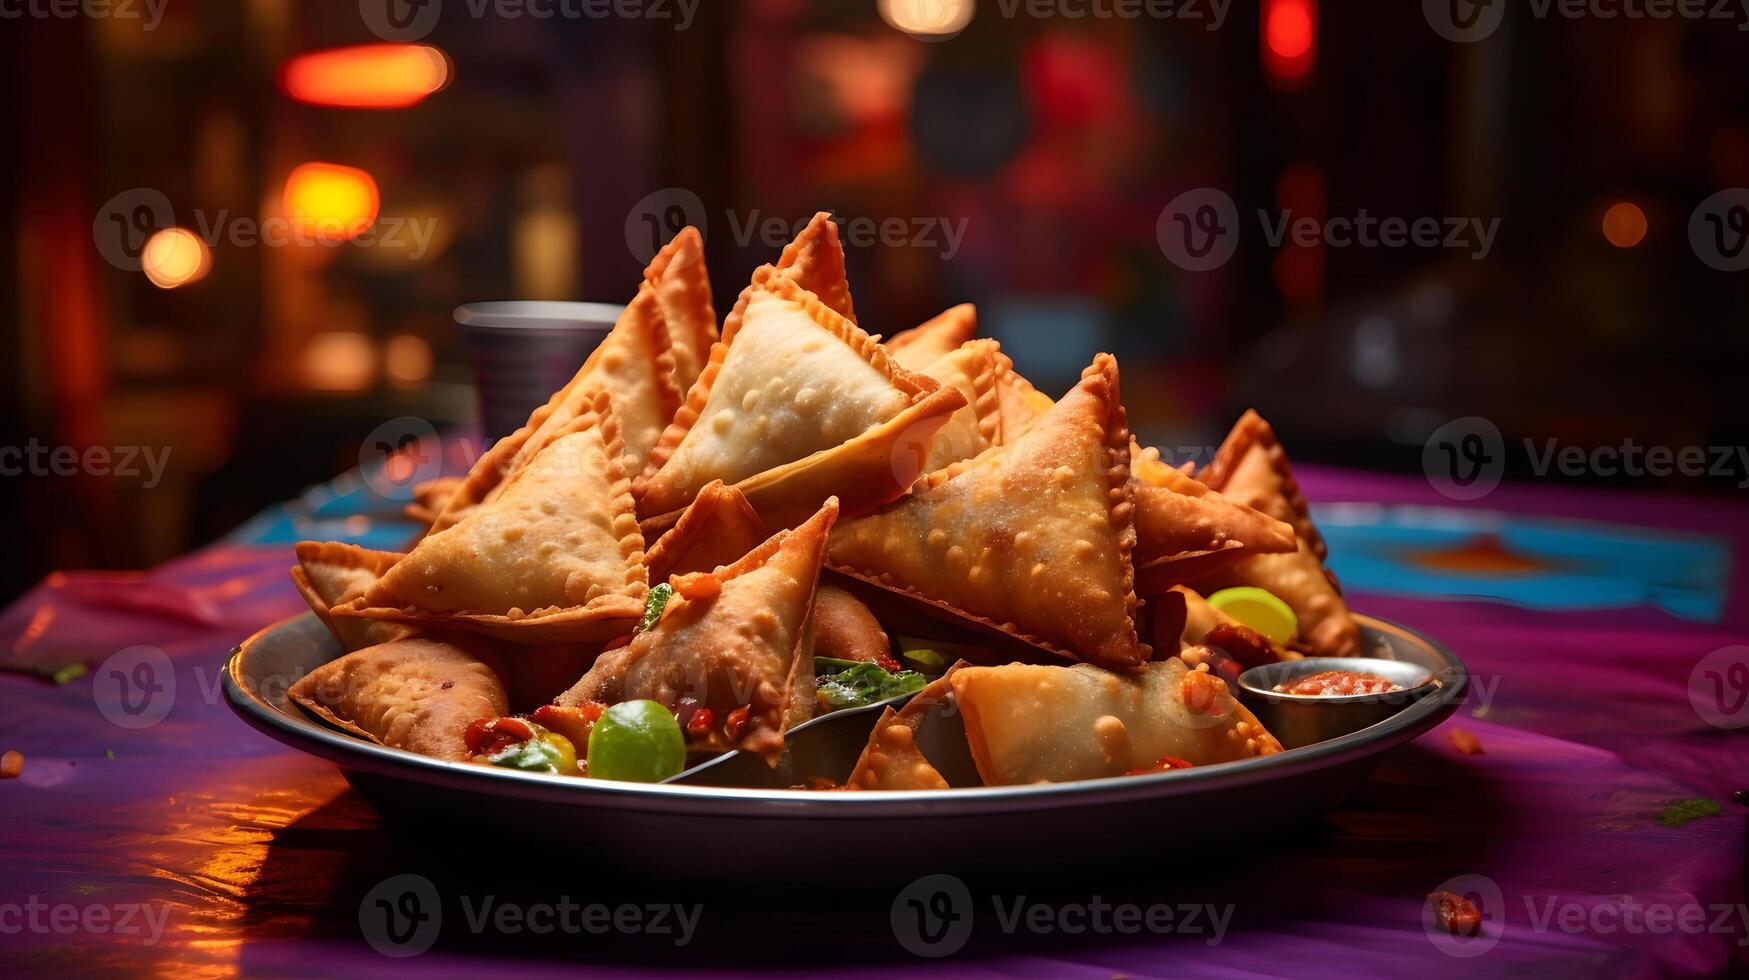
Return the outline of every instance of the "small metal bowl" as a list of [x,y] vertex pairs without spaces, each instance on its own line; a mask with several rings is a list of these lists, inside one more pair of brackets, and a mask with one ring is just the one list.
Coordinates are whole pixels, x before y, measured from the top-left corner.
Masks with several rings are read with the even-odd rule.
[[[1238,678],[1241,699],[1288,750],[1348,735],[1390,718],[1421,698],[1440,689],[1442,681],[1428,667],[1415,663],[1387,659],[1318,657],[1263,665],[1244,671]],[[1383,676],[1404,689],[1387,693],[1332,696],[1287,694],[1275,690],[1276,685],[1326,671],[1354,671]]]

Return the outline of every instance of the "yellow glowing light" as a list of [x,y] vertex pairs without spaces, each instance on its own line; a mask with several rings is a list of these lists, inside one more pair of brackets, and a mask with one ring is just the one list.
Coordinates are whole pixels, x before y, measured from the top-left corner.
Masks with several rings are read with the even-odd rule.
[[433,355],[430,345],[421,337],[411,334],[399,334],[389,339],[384,346],[384,372],[391,384],[403,388],[417,387],[429,377],[433,363]]
[[335,164],[314,162],[300,165],[287,178],[283,198],[285,214],[300,238],[328,242],[347,241],[363,233],[376,219],[380,204],[379,188],[371,175],[361,169]]
[[878,9],[881,16],[888,24],[898,30],[912,35],[935,36],[957,34],[969,24],[975,11],[974,0],[879,0]]
[[1642,209],[1630,202],[1622,201],[1614,204],[1606,211],[1602,223],[1602,230],[1607,242],[1619,248],[1631,248],[1643,241],[1648,229],[1648,220]]
[[363,333],[348,331],[330,331],[313,336],[303,353],[301,366],[306,384],[313,389],[333,391],[358,391],[369,386],[376,367],[376,349],[370,337]]
[[444,52],[435,47],[406,44],[372,44],[310,52],[293,57],[284,66],[281,76],[282,88],[291,98],[309,104],[354,108],[399,108],[413,105],[445,87],[451,78],[451,64]]
[[168,228],[156,232],[147,242],[140,259],[143,272],[154,285],[164,289],[171,289],[203,279],[211,267],[211,255],[206,243],[191,231],[181,228]]

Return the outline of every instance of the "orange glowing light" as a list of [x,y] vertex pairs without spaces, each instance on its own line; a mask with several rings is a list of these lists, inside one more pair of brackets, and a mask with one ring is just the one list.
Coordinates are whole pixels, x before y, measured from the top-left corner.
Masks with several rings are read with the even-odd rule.
[[919,37],[937,37],[954,35],[963,30],[973,18],[975,7],[973,0],[879,0],[877,8],[883,19],[897,30]]
[[1648,220],[1642,209],[1631,202],[1623,201],[1610,206],[1603,217],[1602,230],[1607,241],[1616,247],[1625,249],[1633,247],[1643,241],[1648,229]]
[[385,343],[383,352],[384,372],[391,384],[400,388],[415,388],[427,380],[431,372],[434,358],[430,345],[422,338],[413,334],[397,334]]
[[1279,86],[1294,87],[1308,80],[1316,60],[1317,26],[1317,0],[1265,0],[1263,16],[1263,62],[1268,73]]
[[351,331],[331,331],[313,335],[302,355],[301,366],[305,384],[312,389],[331,391],[361,391],[369,385],[376,372],[376,349],[370,337],[364,333]]
[[287,179],[283,197],[285,214],[301,240],[313,239],[320,242],[342,242],[355,238],[369,228],[378,215],[380,196],[376,182],[368,173],[359,169],[330,163],[306,163],[293,170]]
[[211,267],[211,255],[206,243],[191,231],[181,228],[167,228],[157,232],[147,242],[140,256],[142,271],[154,285],[164,289],[172,289],[203,279]]
[[411,106],[445,87],[451,78],[451,63],[443,51],[432,46],[404,44],[371,44],[298,54],[285,63],[281,73],[281,86],[288,96],[298,101],[316,105],[355,108],[399,108]]

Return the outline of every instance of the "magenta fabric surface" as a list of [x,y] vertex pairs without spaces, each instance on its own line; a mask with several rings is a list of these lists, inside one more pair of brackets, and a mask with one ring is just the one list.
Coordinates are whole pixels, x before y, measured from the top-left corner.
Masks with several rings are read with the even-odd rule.
[[[1092,813],[1088,831],[1182,836],[1187,860],[1138,869],[1133,881],[1041,881],[1027,903],[1208,904],[1201,931],[1099,935],[1004,927],[996,907],[1022,895],[974,892],[976,918],[969,942],[949,959],[917,959],[896,940],[888,916],[893,895],[764,895],[756,882],[708,896],[685,946],[666,935],[477,935],[457,920],[427,952],[407,961],[382,956],[361,937],[360,902],[385,877],[417,872],[448,893],[610,901],[585,870],[514,854],[513,843],[491,842],[483,862],[480,842],[459,840],[452,854],[411,847],[383,826],[332,767],[279,746],[236,720],[218,692],[219,669],[236,641],[303,608],[287,578],[290,547],[214,547],[147,573],[56,574],[0,614],[0,659],[11,666],[97,663],[134,646],[162,652],[175,667],[174,696],[162,721],[135,729],[113,722],[90,675],[59,685],[15,673],[0,675],[0,747],[26,756],[22,777],[0,782],[0,971],[370,976],[409,966],[426,975],[477,975],[482,971],[672,974],[708,967],[755,973],[809,965],[854,974],[1081,976],[1386,975],[1715,973],[1749,964],[1749,919],[1744,892],[1746,810],[1731,795],[1749,786],[1749,734],[1705,722],[1689,698],[1691,676],[1709,653],[1749,642],[1749,606],[1738,574],[1721,623],[1695,624],[1649,608],[1580,613],[1534,612],[1492,602],[1350,595],[1357,609],[1418,628],[1449,645],[1473,670],[1475,691],[1453,722],[1388,756],[1368,784],[1318,828],[1220,853],[1197,845],[1195,828],[1099,828]],[[1749,512],[1739,504],[1651,495],[1504,486],[1483,502],[1497,510],[1703,532],[1729,541],[1735,570],[1749,560]],[[1450,505],[1421,480],[1306,469],[1301,478],[1311,500]],[[1425,928],[1423,896],[1461,878],[1499,891],[1480,940],[1450,941]],[[1680,822],[1666,808],[1697,797],[1717,801],[1720,813]],[[1448,735],[1453,724],[1474,732],[1485,754],[1460,755]],[[656,880],[635,885],[637,895],[683,902],[694,899]]]

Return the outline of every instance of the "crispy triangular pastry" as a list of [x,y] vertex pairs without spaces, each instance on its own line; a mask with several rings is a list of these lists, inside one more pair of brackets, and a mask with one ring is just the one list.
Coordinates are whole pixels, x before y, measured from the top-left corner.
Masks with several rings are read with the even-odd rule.
[[1015,370],[1011,360],[1004,355],[1000,359],[996,381],[997,405],[1003,439],[1007,442],[1017,438],[1050,409],[1054,403],[1050,397],[1037,390],[1025,377]]
[[835,531],[827,563],[831,569],[1004,632],[1056,655],[1118,667],[1145,662],[1149,651],[1138,639],[1130,554],[1135,540],[1132,497],[1128,482],[1129,437],[1119,396],[1116,360],[1102,353],[1085,372],[1079,385],[1017,441],[925,477],[913,493],[868,516],[846,521]]
[[800,234],[783,250],[776,265],[777,272],[815,295],[829,308],[854,323],[856,318],[847,275],[845,257],[836,226],[828,212],[817,212]]
[[729,566],[683,579],[654,627],[638,634],[629,645],[603,654],[586,675],[557,701],[562,707],[650,698],[674,710],[687,698],[707,717],[687,717],[688,747],[693,750],[715,752],[735,748],[762,754],[774,763],[782,749],[784,732],[814,714],[814,695],[812,611],[823,551],[838,510],[837,500],[832,500],[795,530],[780,532]]
[[652,584],[666,582],[670,575],[710,571],[733,562],[767,539],[771,532],[739,491],[718,481],[711,481],[680,516],[679,520],[648,549],[645,559]]
[[683,396],[702,371],[718,333],[707,270],[703,258],[703,239],[696,228],[687,226],[657,254],[645,271],[646,280],[653,288],[672,354],[674,389]]
[[896,791],[948,789],[951,785],[916,743],[918,732],[930,712],[939,706],[947,710],[955,710],[943,703],[952,697],[951,679],[966,663],[959,661],[919,691],[898,711],[890,707],[885,709],[870,735],[865,747],[845,785],[847,789]]
[[606,393],[597,393],[590,408],[506,482],[501,492],[452,527],[427,536],[362,597],[336,610],[334,614],[471,630],[526,644],[579,642],[603,639],[626,632],[642,613],[647,584],[642,538],[638,530],[616,426]]
[[416,484],[413,489],[413,498],[404,508],[404,515],[410,521],[429,527],[444,509],[449,499],[463,483],[463,477],[446,476]]
[[305,541],[296,545],[295,552],[300,564],[290,569],[294,585],[309,606],[348,651],[393,641],[415,632],[413,628],[400,624],[333,617],[330,612],[333,607],[349,603],[363,596],[402,555],[395,553],[373,551],[342,543]]
[[1001,423],[997,393],[998,376],[1006,360],[995,340],[982,339],[970,341],[934,360],[921,371],[946,386],[959,390],[968,402],[953,414],[932,441],[922,472],[933,472],[949,464],[974,457],[986,449],[1002,443]]
[[1300,635],[1290,648],[1332,657],[1359,654],[1359,629],[1349,612],[1333,576],[1322,566],[1327,547],[1310,517],[1309,508],[1294,477],[1285,452],[1268,423],[1254,411],[1246,411],[1202,474],[1204,483],[1233,502],[1244,504],[1293,526],[1298,544],[1293,553],[1260,555],[1196,581],[1198,589],[1205,592],[1238,585],[1250,585],[1268,589],[1291,607],[1299,620]]
[[976,312],[974,304],[966,303],[954,306],[918,326],[900,332],[884,342],[893,356],[904,367],[911,370],[923,370],[935,360],[960,347],[976,336]]
[[647,531],[669,526],[704,485],[716,479],[739,489],[771,527],[791,526],[811,514],[827,496],[838,495],[847,513],[859,512],[901,495],[920,468],[932,435],[965,400],[958,391],[896,366],[876,341],[799,285],[767,265],[754,274],[700,378],[651,455],[652,466],[633,484]]
[[382,744],[441,759],[462,761],[471,757],[464,735],[471,722],[507,715],[510,706],[502,683],[492,669],[468,651],[454,644],[425,637],[412,637],[361,649],[317,668],[290,687],[289,698],[333,726]]
[[1193,580],[1257,554],[1292,552],[1296,545],[1292,526],[1247,506],[1229,500],[1193,478],[1163,462],[1156,448],[1143,449],[1132,442],[1132,483],[1135,491],[1137,540],[1135,556],[1138,593],[1147,596]]
[[955,674],[952,685],[977,769],[987,786],[1098,779],[1154,768],[1167,758],[1200,766],[1278,753],[1282,745],[1232,693],[1221,679],[1205,671],[1188,669],[1183,660],[1171,656],[1124,675],[1083,664],[1070,667],[1014,664],[998,667],[966,667]]
[[[532,415],[527,425],[501,440],[477,462],[448,499],[430,529],[434,532],[451,527],[478,505],[500,494],[507,478],[520,470],[588,409],[597,393],[604,391],[611,397],[625,453],[630,457],[629,472],[636,474],[679,403],[682,388],[676,384],[677,352],[672,349],[656,282],[646,282],[578,372]],[[668,261],[670,286],[679,273],[671,264],[675,256],[666,247],[656,261]]]

